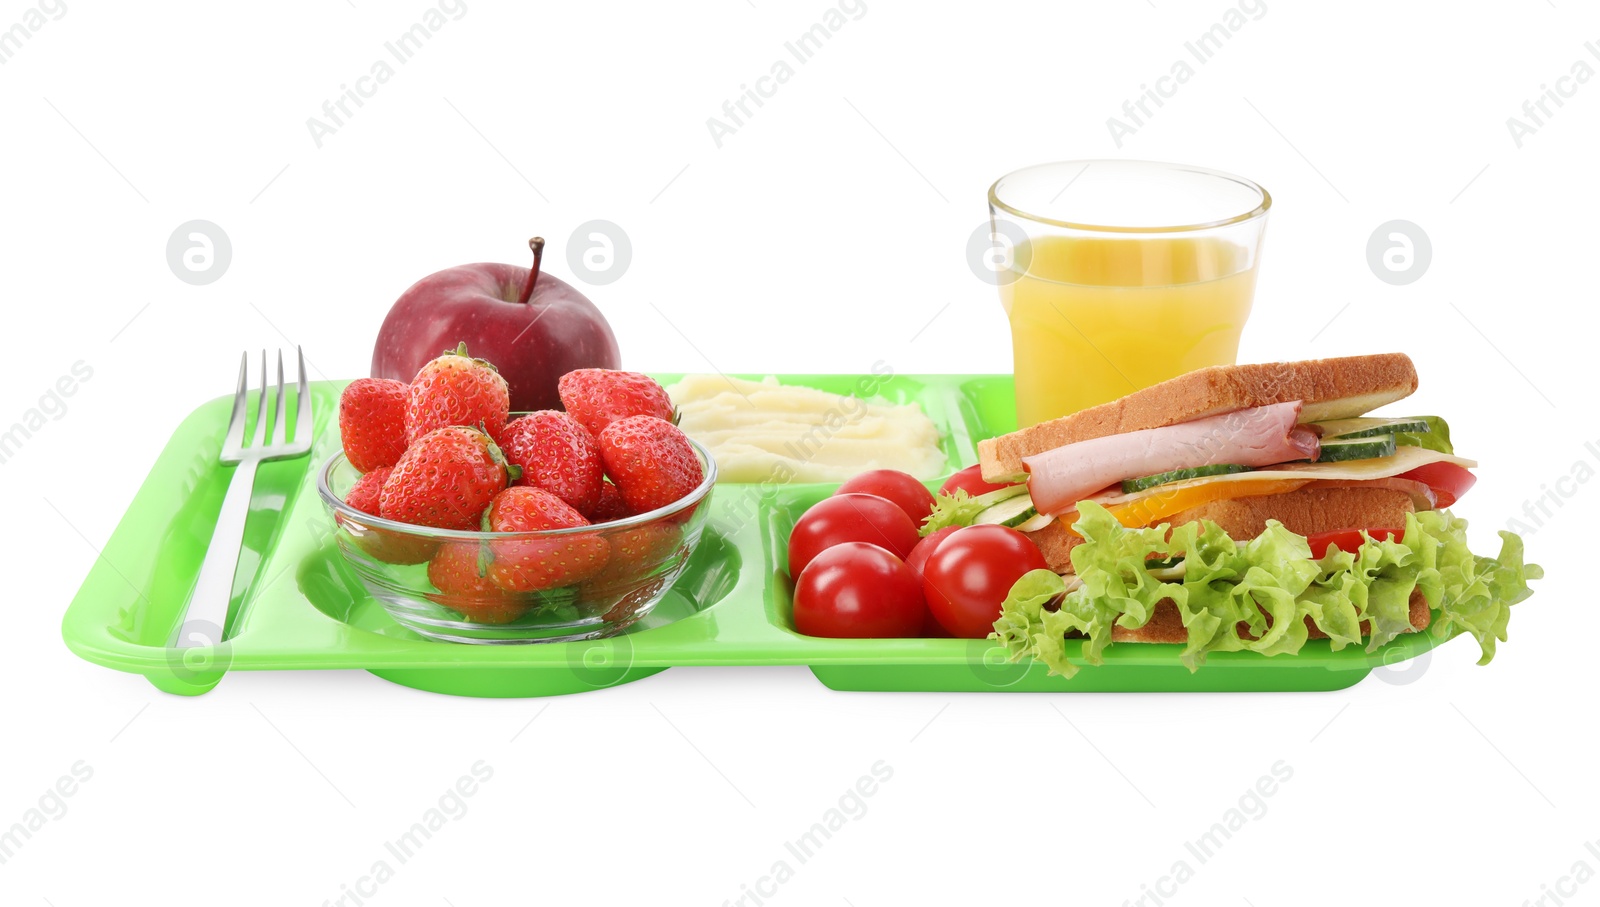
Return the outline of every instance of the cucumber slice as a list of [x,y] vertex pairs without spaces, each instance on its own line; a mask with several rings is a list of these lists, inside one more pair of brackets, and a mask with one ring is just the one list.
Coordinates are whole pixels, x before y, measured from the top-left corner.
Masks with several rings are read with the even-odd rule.
[[1160,485],[1197,478],[1234,474],[1251,470],[1252,467],[1234,464],[1217,464],[1184,468],[1149,476],[1127,479],[1121,483],[1121,489],[1124,494],[1130,494]]
[[1033,517],[1013,527],[1021,532],[1034,532],[1043,529],[1055,521],[1055,517],[1048,514],[1036,513]]
[[1393,456],[1396,450],[1396,441],[1393,434],[1384,434],[1379,436],[1348,439],[1325,440],[1322,444],[1317,462],[1326,462],[1371,459]]
[[1336,440],[1371,437],[1404,432],[1429,432],[1432,428],[1426,419],[1413,417],[1403,418],[1388,418],[1364,417],[1312,423],[1321,428],[1323,439]]
[[1028,490],[1026,483],[1012,485],[979,495],[972,498],[973,502],[987,507],[1022,495],[1026,495]]
[[1019,526],[1039,515],[1028,495],[1015,495],[990,506],[977,515],[974,520],[974,525],[985,524],[1001,525],[1012,528]]
[[1165,564],[1158,567],[1147,564],[1147,568],[1153,578],[1166,582],[1170,582],[1184,579],[1186,575],[1187,560],[1179,557],[1175,563]]

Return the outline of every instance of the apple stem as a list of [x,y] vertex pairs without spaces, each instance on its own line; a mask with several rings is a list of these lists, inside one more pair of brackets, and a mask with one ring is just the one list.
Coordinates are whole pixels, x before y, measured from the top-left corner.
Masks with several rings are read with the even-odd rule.
[[540,274],[540,269],[545,241],[542,237],[534,237],[529,240],[529,246],[533,253],[534,259],[529,275],[518,300],[522,304],[527,304],[531,297],[535,283]]

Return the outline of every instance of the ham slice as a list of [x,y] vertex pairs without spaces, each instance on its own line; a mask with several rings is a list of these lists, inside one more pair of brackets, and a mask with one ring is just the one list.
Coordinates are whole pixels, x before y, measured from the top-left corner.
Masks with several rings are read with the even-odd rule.
[[1033,504],[1041,513],[1059,515],[1073,511],[1079,501],[1121,480],[1157,474],[1188,467],[1227,464],[1261,467],[1297,460],[1315,460],[1320,450],[1320,438],[1314,430],[1298,425],[1302,404],[1301,400],[1239,410],[1171,426],[1117,434],[1070,444],[1023,459]]

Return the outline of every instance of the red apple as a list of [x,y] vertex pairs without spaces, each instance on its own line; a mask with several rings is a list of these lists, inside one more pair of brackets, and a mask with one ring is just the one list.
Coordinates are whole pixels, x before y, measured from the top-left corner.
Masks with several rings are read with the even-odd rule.
[[620,368],[620,357],[616,339],[605,317],[583,294],[559,278],[539,273],[544,240],[538,236],[528,242],[535,258],[531,269],[496,262],[463,265],[437,272],[415,283],[394,303],[379,332],[372,359],[372,376],[410,381],[424,364],[464,341],[474,356],[492,362],[509,384],[512,411],[561,409],[556,383],[562,375],[579,368]]

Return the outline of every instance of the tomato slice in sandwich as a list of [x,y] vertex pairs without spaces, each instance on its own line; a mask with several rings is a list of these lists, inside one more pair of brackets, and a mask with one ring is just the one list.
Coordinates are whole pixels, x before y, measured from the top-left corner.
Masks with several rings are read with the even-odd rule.
[[[1345,529],[1316,533],[1307,537],[1313,559],[1322,559],[1330,547],[1337,547],[1340,551],[1355,552],[1365,542],[1360,529]],[[1403,529],[1373,528],[1364,530],[1372,539],[1401,541],[1403,537]]]
[[1449,462],[1435,462],[1409,471],[1400,475],[1399,478],[1417,481],[1427,485],[1434,490],[1436,501],[1436,507],[1442,508],[1450,506],[1467,492],[1476,482],[1476,476],[1465,468]]

